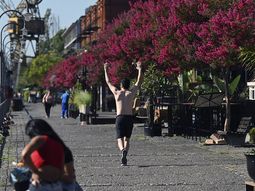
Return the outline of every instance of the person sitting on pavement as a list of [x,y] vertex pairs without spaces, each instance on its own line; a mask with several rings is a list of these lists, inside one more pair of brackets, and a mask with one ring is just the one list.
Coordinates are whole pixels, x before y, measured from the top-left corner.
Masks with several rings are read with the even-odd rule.
[[119,91],[115,86],[112,85],[110,81],[107,73],[108,63],[105,63],[104,66],[105,79],[108,86],[114,96],[116,104],[117,115],[116,120],[116,125],[117,143],[120,151],[122,152],[121,163],[122,167],[127,165],[127,156],[130,144],[130,138],[132,133],[133,127],[133,109],[132,107],[134,99],[139,88],[142,82],[142,72],[141,63],[139,60],[136,64],[136,68],[138,72],[137,80],[133,87],[129,89],[130,83],[129,79],[123,79],[120,84],[121,88]]
[[21,154],[22,158],[22,162],[30,169],[32,173],[32,177],[31,182],[29,187],[29,191],[63,191],[61,181],[63,176],[64,162],[65,159],[64,152],[66,146],[61,139],[49,124],[45,120],[41,119],[32,119],[26,124],[25,131],[26,135],[29,135],[30,141],[23,149]]

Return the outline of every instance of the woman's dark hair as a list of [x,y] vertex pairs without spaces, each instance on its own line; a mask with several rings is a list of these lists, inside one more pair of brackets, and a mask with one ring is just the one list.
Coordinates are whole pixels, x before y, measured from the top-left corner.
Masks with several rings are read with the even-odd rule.
[[71,151],[68,147],[65,147],[64,150],[65,159],[65,163],[69,163],[74,161],[72,152]]
[[27,122],[25,129],[25,134],[29,136],[31,138],[36,137],[34,136],[44,135],[48,136],[63,145],[64,149],[65,159],[65,163],[72,161],[73,161],[73,156],[71,150],[65,145],[63,141],[53,129],[45,120],[41,119],[33,119]]
[[64,145],[65,145],[62,140],[53,129],[45,120],[41,119],[33,119],[27,122],[25,129],[25,134],[32,138],[36,136],[42,135],[46,135]]

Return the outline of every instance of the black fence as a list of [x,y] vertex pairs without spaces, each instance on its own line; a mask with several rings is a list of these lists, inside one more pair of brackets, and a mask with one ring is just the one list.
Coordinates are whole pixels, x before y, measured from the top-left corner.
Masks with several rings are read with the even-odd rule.
[[11,100],[8,99],[7,101],[7,99],[1,103],[0,104],[0,124],[2,124],[3,123],[5,114],[9,111],[11,103]]
[[[192,136],[208,136],[218,131],[224,129],[225,116],[225,104],[223,100],[224,95],[220,93],[214,93],[208,94],[199,95],[194,103],[179,103],[174,99],[159,99],[154,105],[155,114],[158,111],[162,128],[168,128],[168,133],[171,134],[183,135]],[[255,101],[249,100],[243,100],[235,103],[231,103],[231,122],[230,131],[235,132],[242,117],[250,117],[255,118]]]

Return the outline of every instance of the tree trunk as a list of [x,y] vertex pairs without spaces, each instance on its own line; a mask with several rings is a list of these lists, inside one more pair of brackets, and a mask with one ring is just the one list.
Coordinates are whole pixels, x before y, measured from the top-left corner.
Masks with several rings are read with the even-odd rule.
[[225,107],[226,111],[225,111],[226,113],[224,127],[224,131],[228,132],[230,128],[231,118],[231,111],[230,98],[230,94],[228,86],[229,86],[229,68],[226,68],[226,70],[224,76],[224,82],[225,96],[225,100],[226,104]]
[[149,100],[149,104],[148,117],[148,125],[149,127],[153,127],[154,119],[154,113],[153,100],[153,96],[150,96]]

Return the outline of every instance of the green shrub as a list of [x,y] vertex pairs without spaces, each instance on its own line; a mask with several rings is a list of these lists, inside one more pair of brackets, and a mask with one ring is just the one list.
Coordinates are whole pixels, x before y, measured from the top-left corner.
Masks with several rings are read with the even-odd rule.
[[27,103],[29,96],[29,90],[25,90],[27,91],[24,91],[23,96],[24,101],[26,101]]
[[250,139],[250,143],[255,143],[255,127],[251,128],[249,131]]
[[78,108],[81,105],[87,105],[87,106],[91,104],[92,100],[92,96],[91,93],[82,91],[78,91],[76,92],[75,92],[73,100],[73,102]]
[[3,144],[4,140],[4,137],[1,133],[0,135],[0,144]]

